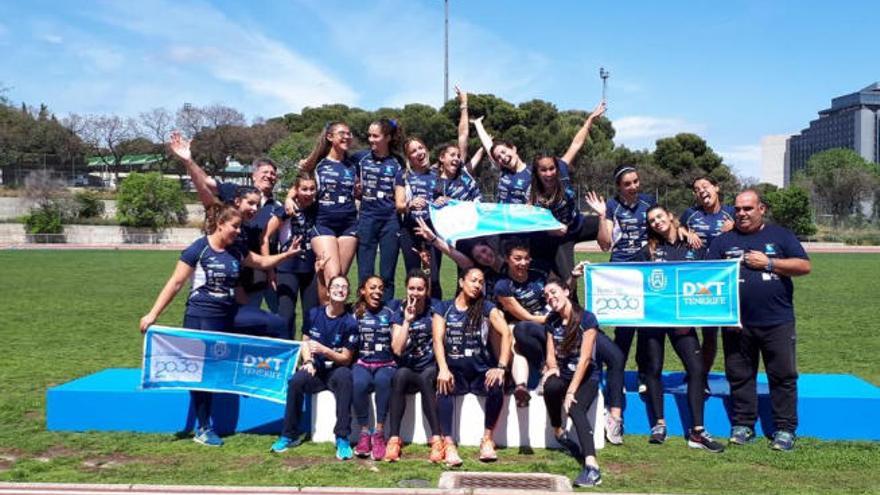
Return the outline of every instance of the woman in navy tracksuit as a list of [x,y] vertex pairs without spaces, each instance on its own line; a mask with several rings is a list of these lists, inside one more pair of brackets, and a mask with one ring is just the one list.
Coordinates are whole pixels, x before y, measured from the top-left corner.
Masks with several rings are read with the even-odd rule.
[[[705,385],[701,352],[695,329],[691,328],[643,328],[639,331],[637,345],[637,362],[646,384],[650,416],[654,418],[649,443],[660,444],[666,440],[667,432],[664,414],[662,373],[666,335],[670,340],[673,348],[681,360],[688,377],[687,392],[693,423],[687,437],[689,447],[705,449],[711,452],[723,452],[723,446],[711,438],[704,428],[703,418],[703,392]],[[634,259],[638,261],[689,261],[703,258],[704,250],[691,248],[686,240],[682,240],[678,233],[678,222],[665,207],[656,205],[648,209],[646,216],[649,227],[648,242]]]
[[[694,195],[695,205],[687,209],[681,216],[679,220],[681,225],[686,227],[698,237],[698,243],[691,242],[693,246],[708,249],[714,239],[723,233],[732,230],[734,226],[734,211],[732,206],[722,204],[720,189],[716,180],[707,176],[700,176],[692,181],[691,186]],[[705,327],[701,328],[702,342],[701,348],[703,357],[704,371],[708,383],[708,375],[714,363],[717,350],[718,327]]]
[[304,328],[302,352],[302,365],[288,382],[288,387],[282,434],[271,446],[271,452],[282,453],[301,444],[303,432],[298,430],[305,396],[329,389],[334,394],[337,420],[334,430],[337,460],[351,459],[353,455],[349,440],[351,429],[352,375],[350,365],[358,344],[358,331],[357,322],[345,304],[349,293],[349,282],[344,276],[338,275],[330,278],[327,290],[328,305],[313,307],[307,316]]
[[[358,290],[358,298],[354,308],[354,315],[358,323],[359,345],[357,352],[357,360],[352,367],[353,391],[352,401],[357,421],[361,428],[359,440],[355,448],[355,455],[364,458],[371,456],[375,460],[382,460],[385,456],[385,443],[384,429],[391,392],[391,382],[397,370],[394,354],[392,350],[392,328],[395,311],[383,302],[384,285],[381,277],[373,275],[366,278]],[[372,432],[369,423],[369,401],[371,392],[375,392],[375,428]]]
[[302,173],[296,179],[291,189],[290,202],[292,206],[292,213],[288,213],[285,207],[280,206],[275,209],[263,235],[261,248],[263,254],[268,254],[272,249],[272,240],[277,239],[277,251],[282,252],[289,250],[294,239],[299,239],[300,254],[278,266],[274,272],[268,272],[270,281],[275,280],[280,314],[284,321],[285,327],[284,338],[295,339],[296,331],[294,327],[297,300],[300,300],[303,320],[310,309],[318,304],[316,275],[315,270],[315,256],[311,244],[317,210],[317,206],[315,202],[316,182],[313,176]]
[[444,436],[446,465],[457,466],[462,463],[452,438],[454,413],[456,397],[470,393],[486,397],[484,432],[480,447],[479,460],[486,462],[498,460],[492,436],[503,405],[503,385],[505,373],[510,361],[511,337],[502,313],[484,297],[483,289],[484,281],[483,272],[478,268],[469,268],[458,281],[460,290],[454,299],[438,303],[434,311],[433,324],[433,347],[437,366],[438,416]]
[[[394,119],[381,118],[371,123],[368,129],[369,149],[354,154],[351,159],[357,170],[362,192],[360,200],[360,216],[357,229],[358,245],[357,255],[358,265],[358,285],[363,284],[367,277],[376,272],[383,278],[385,286],[383,298],[385,302],[389,302],[394,298],[395,286],[395,278],[399,249],[399,235],[400,225],[395,206],[395,179],[402,168],[404,161],[397,153],[400,148],[401,133],[397,123]],[[379,271],[375,272],[375,261],[378,248],[379,255]]]
[[[298,249],[271,256],[262,256],[249,251],[238,242],[242,219],[242,215],[236,206],[217,203],[207,208],[205,228],[207,235],[198,239],[182,252],[174,272],[161,291],[149,313],[140,319],[140,332],[145,332],[157,319],[183,286],[187,279],[192,279],[182,326],[190,329],[229,332],[235,330],[234,321],[239,306],[236,302],[236,296],[243,297],[238,281],[243,265],[264,270],[269,269],[289,258],[297,255]],[[210,421],[212,393],[201,391],[190,391],[199,428],[193,441],[210,446],[221,446],[223,442],[213,429]]]
[[[582,463],[582,471],[574,481],[575,486],[587,487],[601,485],[601,476],[597,462],[592,430],[587,415],[598,394],[599,370],[595,357],[595,343],[598,332],[598,323],[594,314],[583,309],[571,300],[569,288],[557,277],[551,277],[544,287],[545,299],[551,310],[545,323],[546,335],[546,380],[544,386],[544,400],[551,425],[557,442]],[[568,414],[575,426],[578,444],[569,438],[564,428],[563,413]]]
[[582,215],[578,207],[577,195],[571,185],[569,168],[586,141],[594,120],[605,112],[605,105],[602,101],[586,119],[573,138],[568,150],[561,158],[541,154],[534,160],[529,198],[529,204],[549,209],[555,218],[564,225],[564,230],[553,232],[539,232],[532,235],[533,256],[552,267],[554,272],[564,279],[568,277],[574,267],[574,246],[579,242],[594,240],[598,237],[598,217]]
[[430,298],[430,280],[420,269],[408,273],[406,280],[406,297],[401,302],[395,313],[392,347],[398,360],[398,369],[392,380],[392,393],[390,401],[389,426],[389,439],[384,460],[391,462],[399,461],[402,444],[400,436],[400,427],[406,405],[406,394],[419,392],[423,413],[430,429],[431,435],[429,440],[431,448],[429,460],[435,464],[444,461],[445,450],[437,412],[435,383],[437,372],[433,348],[432,320],[433,316],[432,308],[436,301]]
[[417,220],[422,220],[430,224],[429,207],[436,197],[437,174],[430,168],[430,155],[423,141],[417,138],[411,137],[404,142],[404,153],[407,160],[407,167],[399,172],[395,180],[395,199],[397,211],[402,215],[402,223],[400,233],[400,246],[407,272],[423,267],[430,271],[430,278],[432,283],[431,292],[437,298],[442,297],[439,275],[441,257],[437,249],[425,243],[418,237],[416,230],[419,226]]

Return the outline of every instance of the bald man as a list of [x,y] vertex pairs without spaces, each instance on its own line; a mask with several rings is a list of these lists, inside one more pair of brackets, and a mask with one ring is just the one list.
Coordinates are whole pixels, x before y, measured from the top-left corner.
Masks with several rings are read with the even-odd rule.
[[[796,339],[792,277],[806,275],[811,271],[810,261],[801,244],[789,229],[763,221],[767,208],[757,191],[749,189],[737,194],[734,206],[736,228],[717,237],[710,246],[707,255],[708,259],[741,259],[740,284],[740,307],[742,328],[727,328],[722,332],[726,377],[730,384],[732,429],[729,444],[741,446],[755,439],[754,427],[758,414],[756,379],[759,365],[759,357],[762,357],[768,378],[772,412],[775,430],[771,446],[774,450],[789,451],[794,448],[797,423],[797,398]],[[766,424],[763,429],[768,432],[772,429]]]

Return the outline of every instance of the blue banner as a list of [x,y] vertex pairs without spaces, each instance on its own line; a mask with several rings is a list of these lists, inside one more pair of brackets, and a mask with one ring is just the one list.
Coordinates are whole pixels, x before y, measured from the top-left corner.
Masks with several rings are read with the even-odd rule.
[[584,278],[586,309],[594,313],[601,325],[642,327],[740,326],[739,291],[739,271],[740,265],[738,260],[718,261],[657,262],[653,263],[603,263],[586,265]]
[[141,386],[145,389],[183,389],[230,393],[257,397],[280,403],[286,400],[287,382],[294,372],[300,351],[300,342],[227,333],[203,331],[156,326],[151,326],[145,334]]
[[436,232],[449,243],[464,239],[493,235],[531,232],[560,229],[564,226],[556,220],[548,209],[530,205],[470,202],[451,200],[441,208],[430,207],[430,217]]

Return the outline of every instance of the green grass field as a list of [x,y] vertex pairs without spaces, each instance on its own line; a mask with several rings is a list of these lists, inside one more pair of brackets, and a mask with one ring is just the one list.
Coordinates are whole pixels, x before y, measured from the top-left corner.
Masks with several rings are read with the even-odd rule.
[[[401,479],[426,479],[433,487],[443,469],[426,463],[427,449],[421,446],[406,447],[404,461],[395,465],[359,461],[343,463],[333,461],[330,444],[307,444],[280,457],[267,453],[273,437],[252,435],[232,435],[222,449],[208,449],[170,435],[47,432],[45,428],[45,389],[109,367],[139,367],[142,340],[136,322],[148,309],[172,269],[178,253],[114,251],[1,251],[3,279],[0,296],[0,481],[31,481],[315,486],[322,485],[396,486]],[[880,491],[880,443],[852,442],[823,442],[804,437],[793,454],[771,453],[764,441],[715,456],[686,448],[682,438],[672,438],[663,446],[648,446],[645,437],[629,435],[623,447],[609,446],[598,453],[604,476],[603,491],[690,493],[864,493]],[[799,341],[800,372],[852,373],[880,385],[880,339],[876,335],[880,258],[875,255],[813,255],[813,274],[796,281]],[[487,466],[475,462],[475,449],[464,448],[465,469],[558,473],[572,477],[578,471],[575,462],[556,452],[540,450],[528,455],[509,448],[500,452],[500,462]],[[179,297],[159,322],[177,326],[182,319],[183,297]],[[452,288],[453,269],[446,259],[443,286]],[[681,368],[670,351],[667,369]],[[724,438],[728,432],[713,432]]]

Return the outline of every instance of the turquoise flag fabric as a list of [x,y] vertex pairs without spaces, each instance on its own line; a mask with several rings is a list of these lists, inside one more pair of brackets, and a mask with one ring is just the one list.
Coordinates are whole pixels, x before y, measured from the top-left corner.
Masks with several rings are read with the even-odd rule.
[[430,217],[436,232],[449,243],[464,239],[501,234],[521,233],[560,229],[564,226],[556,220],[548,209],[529,205],[471,202],[451,200],[442,208],[430,207]]
[[740,326],[739,287],[739,271],[740,265],[738,260],[718,261],[657,262],[649,263],[610,263],[590,264],[586,266],[584,275],[586,308],[595,314],[600,324],[611,326],[652,327]]
[[183,389],[230,393],[257,397],[279,403],[286,402],[287,382],[294,372],[300,351],[300,342],[227,333],[202,331],[158,326],[151,326],[145,334],[141,384],[143,389]]

